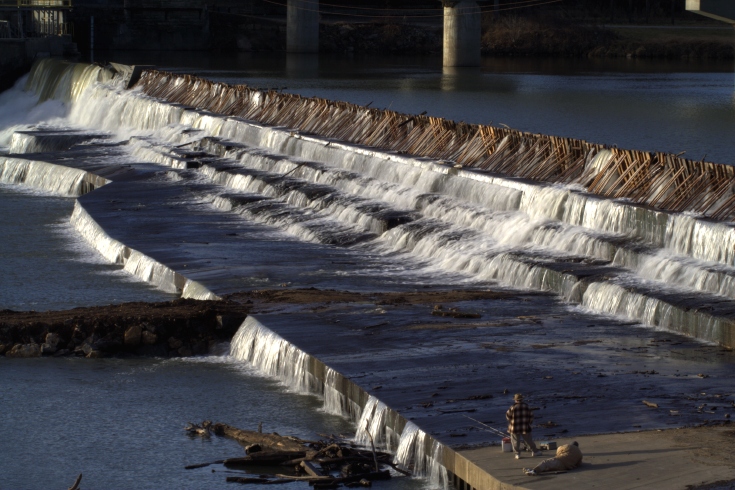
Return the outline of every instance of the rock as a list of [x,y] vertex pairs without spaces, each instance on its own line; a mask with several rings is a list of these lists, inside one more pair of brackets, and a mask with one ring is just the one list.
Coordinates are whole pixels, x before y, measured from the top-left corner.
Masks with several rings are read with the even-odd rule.
[[172,350],[176,350],[182,347],[184,342],[174,337],[170,337],[168,340],[169,346]]
[[249,454],[262,451],[262,446],[259,444],[252,444],[245,447],[245,451]]
[[42,355],[50,355],[54,354],[57,350],[56,346],[51,345],[47,343],[45,343],[41,345],[41,351]]
[[99,350],[97,350],[91,349],[86,355],[87,358],[100,358],[107,357],[105,353]]
[[235,333],[239,328],[247,316],[240,314],[228,314],[226,315],[217,315],[216,318],[217,326],[217,330],[223,330],[227,332]]
[[77,325],[72,333],[72,337],[71,341],[77,344],[81,343],[86,337],[86,335],[83,330],[81,330]]
[[208,345],[206,342],[202,341],[196,341],[192,343],[191,347],[192,355],[206,355],[208,352]]
[[45,344],[47,344],[55,348],[56,348],[58,344],[60,341],[60,337],[58,334],[54,333],[48,333],[45,338]]
[[49,333],[46,335],[45,342],[41,346],[41,353],[44,355],[49,355],[54,354],[57,350],[58,343],[60,342],[60,336],[55,333]]
[[6,353],[6,357],[19,358],[24,358],[41,357],[41,347],[37,344],[33,343],[31,344],[18,344],[14,345],[12,349]]
[[147,345],[153,345],[157,342],[158,338],[158,336],[154,333],[147,330],[146,330],[141,333],[141,340],[142,344]]
[[85,341],[77,350],[81,350],[84,354],[85,356],[89,357],[91,353],[96,350],[91,346],[93,345],[88,342]]
[[7,349],[8,347],[8,346],[4,344],[0,344],[0,355],[3,355]]
[[113,336],[108,336],[104,338],[97,341],[92,344],[93,349],[96,350],[107,353],[117,353],[123,347],[123,343],[120,339]]
[[135,347],[141,344],[141,339],[142,329],[140,325],[135,325],[130,327],[125,331],[124,336],[124,344],[127,346]]
[[188,347],[183,346],[185,347],[180,347],[177,352],[180,356],[185,357],[189,357],[193,355],[192,350]]

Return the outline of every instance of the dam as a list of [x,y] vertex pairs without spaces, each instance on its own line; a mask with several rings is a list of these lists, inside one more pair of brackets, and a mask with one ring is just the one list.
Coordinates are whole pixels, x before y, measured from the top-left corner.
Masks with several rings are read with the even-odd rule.
[[[502,413],[509,403],[502,391],[515,389],[522,365],[523,389],[533,394],[548,427],[536,437],[555,437],[694,424],[720,418],[696,407],[728,403],[733,342],[733,249],[731,167],[662,153],[630,151],[588,142],[455,122],[218,83],[186,75],[146,69],[131,90],[112,69],[46,60],[36,64],[25,86],[42,100],[64,101],[70,108],[62,126],[45,125],[12,132],[0,173],[1,181],[77,198],[70,223],[103,257],[164,291],[189,298],[209,299],[268,286],[368,292],[391,291],[426,295],[426,305],[334,303],[326,308],[272,309],[248,318],[232,343],[232,354],[299,391],[322,396],[325,409],[355,421],[358,442],[372,438],[395,453],[401,463],[442,486],[451,483],[485,489],[461,450],[486,445],[498,439],[467,420],[466,415],[503,427]],[[450,307],[475,314],[470,319],[431,315],[435,304],[449,309],[447,290],[477,291],[478,299],[452,303]],[[640,390],[667,409],[653,412],[641,402]],[[492,296],[490,288],[508,293]]]

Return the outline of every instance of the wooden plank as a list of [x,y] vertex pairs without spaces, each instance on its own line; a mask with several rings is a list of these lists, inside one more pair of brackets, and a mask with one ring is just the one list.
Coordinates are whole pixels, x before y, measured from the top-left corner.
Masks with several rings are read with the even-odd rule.
[[320,468],[318,468],[313,462],[309,461],[302,461],[301,466],[307,474],[313,477],[319,477],[324,476]]

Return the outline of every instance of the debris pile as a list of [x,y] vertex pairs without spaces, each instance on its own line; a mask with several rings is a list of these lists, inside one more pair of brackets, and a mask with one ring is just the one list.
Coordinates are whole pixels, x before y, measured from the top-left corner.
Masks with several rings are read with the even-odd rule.
[[185,469],[194,469],[215,465],[222,465],[229,470],[243,471],[243,476],[227,476],[226,482],[246,484],[274,484],[304,481],[316,489],[337,488],[343,485],[347,487],[370,487],[373,481],[391,479],[391,469],[405,475],[411,474],[392,462],[392,454],[360,448],[345,438],[324,435],[324,440],[312,441],[277,434],[243,430],[226,424],[205,421],[200,424],[187,424],[186,431],[191,437],[208,437],[212,435],[234,439],[243,446],[246,452],[246,456],[229,458],[208,463],[189,465]]

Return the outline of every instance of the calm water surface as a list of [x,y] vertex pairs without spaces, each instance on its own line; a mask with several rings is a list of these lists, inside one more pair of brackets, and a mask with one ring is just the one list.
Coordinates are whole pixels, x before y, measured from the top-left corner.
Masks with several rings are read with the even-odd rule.
[[[354,430],[345,419],[320,411],[321,401],[314,397],[290,393],[272,380],[260,377],[245,366],[225,356],[182,360],[109,360],[64,359],[0,360],[0,400],[3,414],[0,426],[4,434],[0,449],[0,488],[8,490],[65,488],[71,485],[78,473],[83,473],[82,489],[198,489],[232,488],[224,479],[232,474],[220,465],[185,471],[184,466],[244,455],[244,450],[234,441],[216,437],[206,439],[189,437],[184,430],[186,422],[219,421],[254,431],[262,421],[264,431],[293,435],[311,440],[320,438],[319,434],[349,434]],[[425,488],[425,482],[404,478],[397,478],[380,486],[387,490],[405,490]]]
[[133,301],[165,301],[174,297],[130,276],[118,266],[107,263],[96,251],[79,238],[69,221],[74,204],[74,199],[46,195],[28,191],[14,186],[0,184],[0,210],[2,217],[0,224],[0,309],[47,311],[72,307],[111,304]]

